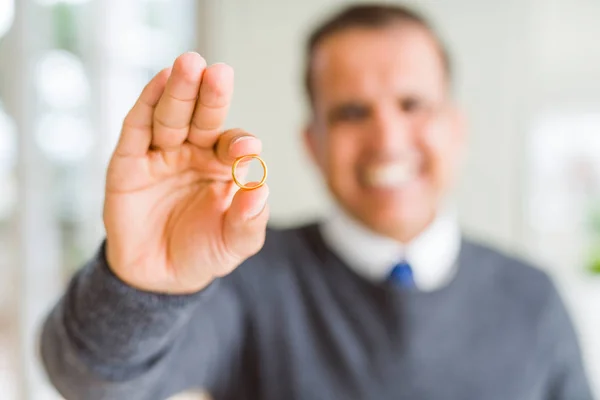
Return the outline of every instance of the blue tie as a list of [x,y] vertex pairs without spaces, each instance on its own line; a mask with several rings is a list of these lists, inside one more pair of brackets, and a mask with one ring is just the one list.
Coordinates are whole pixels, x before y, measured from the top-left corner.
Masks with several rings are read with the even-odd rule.
[[394,266],[388,278],[388,280],[402,287],[407,288],[413,288],[415,285],[412,267],[405,261],[403,261],[398,264]]

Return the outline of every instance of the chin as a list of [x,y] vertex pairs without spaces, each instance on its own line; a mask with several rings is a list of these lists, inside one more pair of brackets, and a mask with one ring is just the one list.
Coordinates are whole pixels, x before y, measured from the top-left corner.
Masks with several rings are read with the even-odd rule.
[[361,211],[361,219],[373,230],[381,234],[395,238],[404,242],[410,240],[424,230],[435,217],[436,207],[430,196],[418,196],[413,192],[409,192],[399,189],[376,189],[361,197],[361,203],[358,207]]

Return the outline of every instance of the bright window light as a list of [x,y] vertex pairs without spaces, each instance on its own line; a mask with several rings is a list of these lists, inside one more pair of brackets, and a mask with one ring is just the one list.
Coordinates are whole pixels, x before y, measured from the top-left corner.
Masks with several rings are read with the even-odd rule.
[[50,6],[58,4],[81,4],[89,2],[91,0],[37,0],[37,3],[43,6]]
[[4,36],[8,31],[12,25],[14,18],[14,0],[0,0],[0,37]]
[[94,140],[89,121],[84,118],[74,116],[64,113],[53,112],[42,116],[39,122],[36,133],[36,142],[41,149],[50,159],[59,164],[72,164],[84,160],[91,152]]
[[89,98],[90,86],[84,67],[80,59],[72,53],[62,50],[50,50],[43,56],[38,65],[36,77],[36,84],[41,97],[47,104],[56,109],[70,109],[78,107],[85,104]]
[[16,162],[17,150],[17,146],[16,139],[17,137],[15,124],[11,117],[3,111],[1,104],[0,106],[0,176],[11,171]]

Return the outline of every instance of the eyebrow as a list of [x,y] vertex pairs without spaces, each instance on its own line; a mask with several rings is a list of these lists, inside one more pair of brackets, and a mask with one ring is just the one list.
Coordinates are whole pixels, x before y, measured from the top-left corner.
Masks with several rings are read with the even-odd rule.
[[372,107],[366,102],[359,101],[353,100],[348,101],[343,101],[336,104],[327,112],[327,119],[330,121],[337,117],[344,111],[352,108],[357,109],[357,108],[364,109],[369,109]]

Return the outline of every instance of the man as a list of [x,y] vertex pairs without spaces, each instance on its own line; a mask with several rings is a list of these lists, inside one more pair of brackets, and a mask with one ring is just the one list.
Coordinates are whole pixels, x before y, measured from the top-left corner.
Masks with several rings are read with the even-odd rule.
[[229,171],[235,157],[261,152],[260,140],[241,130],[221,131],[233,89],[233,71],[223,63],[209,67],[197,53],[184,54],[149,83],[124,121],[121,137],[108,168],[104,218],[108,238],[94,259],[74,277],[65,295],[48,318],[42,336],[42,356],[51,381],[67,399],[162,399],[188,389],[205,388],[216,399],[569,399],[591,399],[574,332],[561,301],[549,278],[538,270],[460,237],[455,218],[443,203],[454,179],[464,140],[462,119],[451,98],[449,61],[440,41],[422,18],[403,7],[370,5],[350,7],[323,24],[309,40],[306,83],[313,112],[305,133],[306,144],[338,204],[338,211],[321,223],[281,231],[266,231],[268,187],[236,192]]

